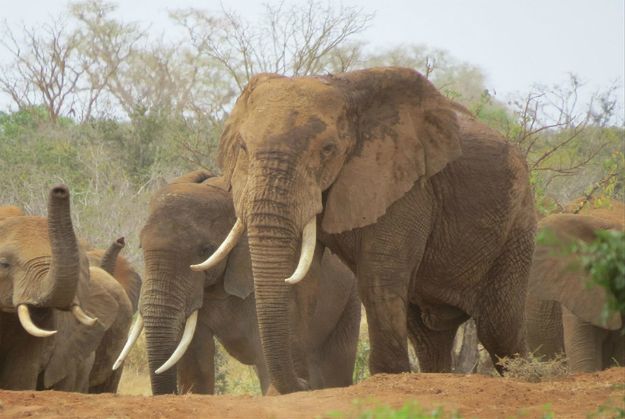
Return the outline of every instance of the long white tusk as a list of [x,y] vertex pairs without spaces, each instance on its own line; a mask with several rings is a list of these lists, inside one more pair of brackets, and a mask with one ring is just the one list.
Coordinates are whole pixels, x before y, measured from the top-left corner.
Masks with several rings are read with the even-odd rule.
[[134,324],[129,333],[127,341],[121,352],[119,356],[113,365],[112,370],[115,370],[119,368],[127,356],[133,346],[137,340],[143,328],[144,324],[143,319],[139,313],[137,319]]
[[173,353],[167,361],[159,368],[155,372],[156,374],[160,374],[168,370],[176,364],[182,357],[186,351],[192,340],[196,326],[197,321],[198,311],[196,310],[187,318],[185,326],[182,337],[177,347]]
[[238,217],[236,222],[229,234],[219,247],[207,260],[200,264],[190,266],[191,269],[195,271],[204,271],[213,267],[226,258],[230,251],[235,247],[245,230],[245,225]]
[[36,326],[33,322],[30,315],[28,306],[24,304],[20,304],[17,308],[18,316],[20,322],[23,328],[31,335],[37,337],[47,337],[53,335],[58,332],[56,330],[52,331],[42,329]]
[[73,305],[71,309],[71,311],[74,316],[78,321],[84,325],[88,326],[92,326],[96,323],[97,319],[98,318],[92,318],[87,315],[81,308],[81,307],[77,305]]
[[314,217],[308,222],[304,228],[302,236],[302,243],[300,257],[296,270],[291,276],[284,281],[290,284],[295,284],[301,281],[307,274],[314,256],[316,243],[316,216],[312,216]]

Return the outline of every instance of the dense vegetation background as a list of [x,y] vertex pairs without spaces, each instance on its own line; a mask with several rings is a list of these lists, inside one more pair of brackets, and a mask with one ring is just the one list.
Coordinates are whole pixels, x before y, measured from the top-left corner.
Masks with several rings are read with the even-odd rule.
[[446,52],[423,45],[399,45],[391,49],[373,51],[357,37],[375,17],[360,9],[336,7],[310,0],[301,8],[280,3],[268,4],[257,21],[250,22],[225,9],[216,14],[191,9],[174,11],[169,15],[176,28],[175,34],[156,36],[145,27],[114,18],[115,4],[94,0],[70,4],[63,16],[33,28],[3,23],[0,44],[13,59],[0,64],[0,94],[11,103],[0,115],[0,203],[18,205],[30,214],[44,215],[50,185],[63,182],[71,187],[73,212],[80,235],[101,248],[118,236],[127,237],[126,255],[142,270],[138,236],[151,194],[168,180],[187,171],[203,167],[218,174],[214,158],[222,124],[238,94],[253,74],[266,71],[290,75],[325,74],[379,65],[399,65],[415,68],[429,78],[444,94],[464,104],[480,118],[522,149],[528,159],[538,209],[542,214],[563,209],[573,199],[583,197],[580,206],[593,197],[593,206],[614,198],[623,199],[625,129],[615,84],[583,96],[584,83],[573,74],[556,86],[537,85],[529,91],[501,100],[488,90],[480,67],[456,60]]

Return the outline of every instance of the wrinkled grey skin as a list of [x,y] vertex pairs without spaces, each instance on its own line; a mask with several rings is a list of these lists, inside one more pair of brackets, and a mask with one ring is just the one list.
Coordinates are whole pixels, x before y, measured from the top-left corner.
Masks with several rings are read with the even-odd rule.
[[236,214],[246,228],[254,276],[257,313],[263,348],[272,382],[280,394],[307,389],[294,372],[287,331],[289,286],[283,280],[290,277],[296,267],[303,229],[315,218],[318,240],[341,258],[358,277],[359,293],[366,310],[371,348],[369,364],[372,373],[396,373],[410,371],[407,341],[413,342],[423,372],[450,371],[452,341],[459,325],[472,316],[476,321],[478,337],[493,358],[525,352],[524,311],[527,280],[534,245],[535,219],[527,166],[521,151],[474,118],[466,109],[444,97],[426,78],[413,70],[402,68],[376,68],[319,77],[284,77],[274,74],[260,74],[250,80],[226,121],[219,148],[219,162],[232,195]]
[[[241,242],[219,266],[208,272],[192,272],[188,266],[201,261],[213,252],[234,224],[234,213],[230,196],[223,188],[221,178],[210,178],[207,173],[198,171],[176,179],[156,193],[150,204],[150,215],[141,233],[141,242],[145,263],[145,275],[140,302],[140,312],[144,319],[150,371],[154,371],[168,359],[179,342],[185,320],[194,310],[199,310],[198,324],[191,345],[176,367],[160,375],[151,374],[153,394],[164,394],[178,391],[210,394],[214,393],[214,338],[218,339],[229,354],[244,364],[255,365],[263,394],[268,390],[269,380],[258,332],[252,276],[246,238]],[[290,307],[291,347],[296,359],[298,375],[316,388],[351,385],[360,320],[360,304],[357,297],[356,282],[350,271],[329,253],[317,256],[305,285],[293,288]]]
[[[91,274],[86,255],[78,244],[73,228],[70,214],[69,191],[64,185],[51,188],[48,206],[48,218],[18,215],[5,217],[0,222],[0,388],[15,390],[43,390],[47,389],[86,392],[90,389],[90,376],[96,355],[96,350],[110,324],[116,321],[118,313],[118,303],[112,300],[107,290],[110,285],[123,293],[123,289],[105,272],[100,270]],[[22,327],[15,312],[18,304],[25,304],[29,306],[34,323],[41,328],[58,331],[55,335],[43,338],[30,336]],[[72,304],[79,304],[87,314],[99,318],[94,326],[81,325],[69,311]]]
[[567,250],[567,246],[578,240],[590,242],[596,238],[595,231],[608,229],[623,230],[623,224],[590,215],[556,214],[547,217],[540,221],[539,227],[542,232],[534,254],[528,289],[528,296],[526,301],[527,337],[529,349],[538,355],[553,358],[556,354],[564,352],[571,372],[586,372],[597,371],[615,365],[625,365],[625,322],[621,315],[615,314],[606,319],[601,316],[606,300],[606,293],[600,286],[586,287],[590,278],[581,265],[578,257]]

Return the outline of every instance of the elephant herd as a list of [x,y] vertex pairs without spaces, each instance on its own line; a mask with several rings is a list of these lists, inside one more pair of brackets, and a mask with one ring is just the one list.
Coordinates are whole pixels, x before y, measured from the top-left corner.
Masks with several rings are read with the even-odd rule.
[[[124,239],[115,240],[107,250],[96,249],[76,237],[72,224],[68,188],[62,185],[50,189],[47,217],[25,216],[17,207],[0,207],[0,389],[50,389],[86,392],[116,392],[124,360],[141,332],[145,332],[152,393],[214,393],[215,337],[232,357],[255,368],[264,395],[272,388],[278,393],[351,385],[363,303],[371,346],[368,365],[372,374],[410,372],[407,344],[412,343],[422,372],[450,372],[452,344],[459,325],[473,317],[479,339],[493,360],[531,351],[550,356],[565,351],[573,371],[589,371],[625,362],[624,318],[617,314],[603,322],[600,315],[606,295],[599,288],[585,288],[586,273],[570,269],[570,258],[535,240],[537,224],[527,166],[521,152],[460,105],[441,95],[427,79],[411,69],[384,67],[327,76],[290,78],[271,74],[254,75],[236,102],[224,127],[219,148],[220,177],[199,170],[176,178],[153,195],[139,236],[144,260],[143,281],[120,253]],[[537,227],[554,232],[560,241],[593,240],[596,229],[623,229],[623,206],[615,201],[612,220],[604,212],[554,215],[542,219]]]

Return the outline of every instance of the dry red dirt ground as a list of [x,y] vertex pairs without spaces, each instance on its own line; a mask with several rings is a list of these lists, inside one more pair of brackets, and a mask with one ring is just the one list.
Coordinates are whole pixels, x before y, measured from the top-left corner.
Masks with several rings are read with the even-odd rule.
[[[585,418],[588,412],[595,412],[600,405],[623,407],[625,392],[625,368],[614,368],[603,372],[577,375],[542,383],[530,383],[503,378],[476,375],[424,374],[378,375],[350,388],[324,390],[269,397],[243,396],[206,396],[194,395],[146,397],[142,396],[88,395],[58,392],[22,392],[0,391],[0,418],[43,417],[167,418],[304,418],[327,417],[328,412],[343,411],[346,417],[355,417],[363,406],[384,404],[399,407],[408,401],[415,400],[425,408],[444,407],[448,412],[456,410],[465,418],[476,417],[482,418],[541,417],[545,410],[545,404],[549,403],[557,418]],[[359,399],[361,407],[354,404]],[[600,417],[612,417],[611,413]]]

